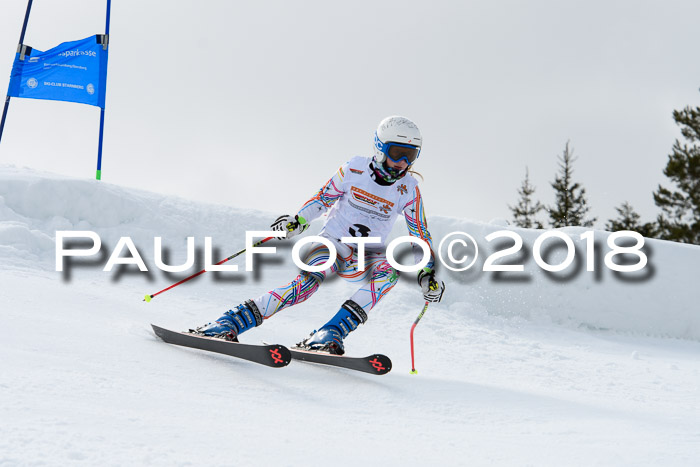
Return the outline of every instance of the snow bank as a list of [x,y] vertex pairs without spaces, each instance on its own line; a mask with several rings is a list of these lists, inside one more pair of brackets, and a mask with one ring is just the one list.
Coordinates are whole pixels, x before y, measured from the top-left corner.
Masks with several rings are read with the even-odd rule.
[[261,214],[257,211],[194,203],[184,199],[125,188],[94,180],[77,179],[0,165],[0,243],[5,261],[11,261],[13,255],[37,261],[41,267],[54,267],[55,231],[60,230],[85,230],[97,232],[106,248],[116,245],[119,237],[130,236],[143,256],[153,259],[153,237],[162,236],[165,247],[171,240],[173,251],[178,247],[185,253],[185,237],[194,236],[201,239],[205,236],[212,236],[218,245],[238,244],[245,231],[259,227]]
[[[579,228],[557,229],[571,238],[575,247],[574,263],[559,273],[546,272],[535,263],[533,252],[535,240],[546,230],[526,229],[444,218],[434,218],[431,224],[431,232],[437,240],[454,231],[463,231],[471,234],[479,242],[480,254],[476,264],[466,272],[448,272],[446,276],[451,287],[447,299],[448,303],[466,302],[466,309],[480,308],[499,315],[524,317],[532,321],[551,322],[582,328],[641,333],[650,335],[700,340],[700,314],[698,310],[700,291],[697,286],[700,261],[700,247],[646,238],[642,250],[648,258],[648,264],[639,272],[615,272],[605,266],[604,257],[610,249],[607,243],[610,232],[594,231],[594,272],[587,271],[587,243],[579,237],[589,229]],[[492,241],[496,246],[484,240],[490,233],[506,230],[517,233],[523,240],[522,250],[505,258],[509,262],[502,264],[523,264],[524,272],[482,272],[485,257],[496,251],[501,251],[513,245],[513,241],[501,239]],[[562,240],[548,239],[540,249],[549,264],[560,264],[566,256],[565,244]],[[615,257],[615,262],[625,264],[637,263],[638,259],[629,255]],[[549,257],[544,253],[551,248]]]
[[[473,267],[463,272],[451,272],[442,266],[440,275],[448,285],[444,304],[461,315],[477,312],[586,329],[607,330],[696,340],[700,340],[700,316],[697,312],[700,295],[697,285],[697,269],[700,264],[700,247],[647,239],[644,251],[649,259],[647,266],[638,273],[614,273],[604,265],[603,258],[609,249],[607,245],[608,232],[595,231],[595,272],[586,271],[587,243],[579,237],[586,229],[572,228],[560,230],[572,238],[576,247],[575,259],[572,265],[559,273],[549,273],[540,268],[532,258],[535,239],[546,231],[504,227],[501,222],[483,223],[444,217],[432,217],[430,227],[436,249],[443,238],[453,232],[468,232],[479,244],[480,254]],[[161,236],[172,251],[173,264],[185,256],[185,236],[196,236],[200,246],[205,235],[213,237],[215,245],[226,255],[243,247],[245,230],[264,230],[276,214],[200,203],[116,186],[103,182],[75,179],[4,166],[0,170],[0,261],[7,266],[22,264],[47,270],[54,270],[55,230],[91,230],[97,232],[108,249],[121,236],[131,236],[149,266],[153,265],[153,237]],[[512,241],[486,242],[487,235],[504,230],[515,232],[523,239],[523,249],[503,259],[512,264],[523,264],[524,272],[483,272],[484,261],[489,255],[512,245]],[[560,240],[548,240],[543,251],[551,250],[545,259],[551,264],[561,263],[566,253]],[[405,235],[405,228],[400,221],[394,229],[394,236]],[[413,281],[413,274],[404,274],[403,283]],[[283,261],[293,267],[287,253]]]

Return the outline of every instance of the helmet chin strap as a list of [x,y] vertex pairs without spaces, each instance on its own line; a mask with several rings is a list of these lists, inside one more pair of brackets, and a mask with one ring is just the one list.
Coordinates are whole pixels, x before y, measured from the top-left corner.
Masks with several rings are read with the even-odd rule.
[[390,169],[386,164],[386,162],[378,162],[375,157],[370,165],[372,170],[372,176],[375,181],[376,182],[381,185],[391,185],[405,176],[410,166],[402,171],[395,169]]
[[408,166],[403,170],[398,169],[396,168],[392,168],[388,166],[386,158],[382,164],[383,168],[394,178],[400,178],[410,167],[410,165]]

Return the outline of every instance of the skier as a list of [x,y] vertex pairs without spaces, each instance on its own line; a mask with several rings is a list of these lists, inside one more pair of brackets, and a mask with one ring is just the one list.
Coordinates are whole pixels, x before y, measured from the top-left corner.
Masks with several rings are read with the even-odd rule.
[[[247,300],[215,321],[191,331],[196,334],[236,341],[241,333],[262,324],[264,320],[283,309],[305,301],[316,291],[329,273],[335,273],[347,280],[364,283],[328,322],[297,346],[339,355],[344,354],[344,338],[360,324],[366,322],[369,312],[398,282],[398,272],[387,261],[385,253],[386,240],[399,214],[403,212],[410,235],[422,238],[430,247],[430,258],[425,268],[418,273],[418,281],[425,299],[431,302],[439,302],[446,287],[436,279],[434,267],[435,260],[417,180],[409,171],[419,156],[422,144],[421,132],[412,121],[404,117],[392,116],[381,121],[376,131],[374,140],[375,152],[374,157],[355,157],[341,167],[337,172],[294,216],[282,215],[270,226],[274,231],[286,231],[286,239],[303,233],[312,221],[328,211],[328,215],[320,235],[334,244],[338,253],[331,267],[321,272],[302,272],[289,284],[272,290],[253,300]],[[320,243],[311,243],[302,257],[306,265],[313,266],[329,260],[329,249]],[[359,270],[357,245],[342,243],[340,238],[349,237],[381,237],[381,243],[368,243],[365,247],[365,270]],[[422,257],[423,250],[414,244],[414,253],[419,261]]]

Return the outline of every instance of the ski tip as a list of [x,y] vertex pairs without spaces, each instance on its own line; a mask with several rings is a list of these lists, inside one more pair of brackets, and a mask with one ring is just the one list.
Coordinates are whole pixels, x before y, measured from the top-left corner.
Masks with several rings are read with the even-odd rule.
[[368,361],[376,372],[375,374],[381,375],[386,374],[390,372],[392,368],[392,363],[389,357],[385,355],[380,354],[376,354],[368,357]]
[[282,345],[268,345],[269,357],[272,363],[268,366],[277,367],[283,367],[288,365],[292,361],[292,356],[290,350],[286,347]]

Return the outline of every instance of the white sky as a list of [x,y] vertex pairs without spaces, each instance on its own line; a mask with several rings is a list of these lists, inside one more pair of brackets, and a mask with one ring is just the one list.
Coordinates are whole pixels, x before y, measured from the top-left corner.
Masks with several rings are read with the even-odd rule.
[[[674,139],[681,135],[671,116],[673,109],[700,105],[700,61],[698,57],[700,5],[699,1],[430,1],[303,1],[236,2],[219,0],[171,1],[113,0],[103,172],[103,181],[206,201],[283,213],[295,212],[350,156],[371,155],[374,129],[383,117],[397,113],[415,120],[424,134],[424,149],[415,168],[426,176],[422,186],[428,213],[487,221],[497,217],[511,217],[507,205],[517,202],[517,191],[528,165],[538,198],[548,204],[554,200],[550,184],[558,168],[556,159],[569,139],[578,158],[573,179],[585,186],[599,228],[615,214],[614,207],[627,200],[649,221],[658,213],[651,196],[659,182],[669,185],[662,173]],[[69,103],[13,99],[0,149],[0,162],[89,178],[94,178],[99,118],[98,108]],[[105,0],[35,0],[24,43],[41,50],[104,31]],[[0,3],[0,92],[5,93],[27,1],[6,0]]]

